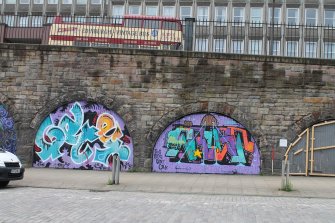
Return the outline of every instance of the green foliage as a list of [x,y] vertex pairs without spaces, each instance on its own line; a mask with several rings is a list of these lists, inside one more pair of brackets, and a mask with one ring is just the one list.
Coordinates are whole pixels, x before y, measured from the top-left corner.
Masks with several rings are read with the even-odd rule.
[[113,185],[113,182],[111,178],[109,176],[107,183],[107,185]]
[[289,192],[293,191],[293,184],[289,181],[287,182],[286,183],[281,189],[283,191]]

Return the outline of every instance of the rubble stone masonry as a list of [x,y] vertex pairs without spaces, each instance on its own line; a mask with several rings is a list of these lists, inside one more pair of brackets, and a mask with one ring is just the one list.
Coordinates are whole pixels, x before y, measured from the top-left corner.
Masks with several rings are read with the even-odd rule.
[[215,112],[231,117],[246,127],[256,140],[261,152],[262,172],[269,172],[271,165],[271,148],[275,147],[275,168],[278,173],[285,150],[278,147],[279,138],[287,138],[290,143],[306,128],[320,121],[335,119],[335,60],[329,60],[255,56],[224,54],[124,49],[103,49],[11,44],[0,44],[0,104],[6,105],[15,122],[15,129],[17,133],[17,153],[28,167],[32,165],[35,135],[41,123],[50,112],[61,106],[77,100],[83,100],[101,103],[118,114],[125,122],[133,140],[134,152],[134,165],[137,170],[151,171],[152,153],[156,140],[170,123],[186,115],[201,112]]

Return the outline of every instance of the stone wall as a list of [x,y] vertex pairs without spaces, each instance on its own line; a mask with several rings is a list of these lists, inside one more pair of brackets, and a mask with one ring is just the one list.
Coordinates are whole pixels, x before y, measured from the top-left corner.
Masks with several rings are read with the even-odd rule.
[[215,112],[233,118],[246,127],[256,140],[261,152],[263,172],[268,172],[271,165],[271,149],[275,146],[275,168],[278,173],[285,150],[278,148],[279,138],[287,138],[290,142],[302,131],[309,126],[320,121],[335,118],[334,108],[335,74],[335,61],[326,60],[238,55],[225,55],[205,53],[167,52],[144,50],[103,49],[39,46],[10,45],[2,44],[0,48],[0,103],[5,104],[14,120],[17,134],[17,153],[27,166],[31,166],[35,134],[44,118],[52,111],[62,105],[78,100],[95,101],[118,113],[125,122],[133,140],[135,169],[150,170],[152,153],[156,140],[168,125],[179,118],[196,112]]

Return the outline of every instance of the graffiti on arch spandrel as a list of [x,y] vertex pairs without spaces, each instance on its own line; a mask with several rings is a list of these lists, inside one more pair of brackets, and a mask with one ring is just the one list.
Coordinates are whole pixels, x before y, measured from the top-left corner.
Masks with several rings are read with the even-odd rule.
[[201,173],[241,174],[260,174],[260,154],[259,149],[254,139],[248,131],[240,124],[234,120],[228,117],[214,113],[201,113],[186,116],[174,122],[168,126],[160,136],[156,143],[153,153],[153,171],[158,172],[178,172]]
[[117,153],[120,157],[122,170],[129,170],[133,165],[133,147],[132,140],[122,119],[115,113],[102,105],[83,101],[79,101],[60,107],[48,115],[41,124],[36,134],[34,148],[35,152],[33,166],[38,167],[68,168],[75,169],[87,169],[110,170],[112,166],[112,156]]

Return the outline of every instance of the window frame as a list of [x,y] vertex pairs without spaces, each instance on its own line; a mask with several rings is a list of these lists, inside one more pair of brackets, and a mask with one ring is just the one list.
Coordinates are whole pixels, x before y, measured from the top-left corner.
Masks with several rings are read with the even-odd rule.
[[[335,26],[335,9],[324,9],[324,26],[328,28],[334,28]],[[333,13],[333,14],[332,18],[326,18],[326,11],[329,11]],[[326,21],[327,19],[330,20],[332,20],[332,25],[326,25]]]
[[[128,14],[131,15],[141,15],[141,9],[140,5],[129,5],[128,8]],[[131,13],[131,10],[135,8],[135,6],[138,10],[138,13],[137,14]]]
[[[195,38],[195,47],[194,51],[199,52],[208,52],[208,38]],[[203,41],[205,42],[201,43],[201,49],[199,49],[199,41]],[[205,48],[203,51],[203,46],[205,46]]]
[[[317,44],[319,43],[310,41],[305,41],[304,44],[304,57],[307,58],[316,58],[317,56]],[[310,49],[307,53],[307,44],[311,44],[309,43],[313,43],[314,47],[313,56],[309,56],[310,54]],[[309,55],[306,54],[308,53]]]
[[[286,24],[289,26],[299,26],[299,17],[300,11],[299,13],[299,8],[287,8],[286,11]],[[290,17],[289,16],[289,10],[296,10],[296,17]],[[294,24],[290,23],[289,24],[289,19],[293,19],[294,18],[295,22]]]
[[[324,54],[323,52],[324,59],[335,59],[335,42],[324,42]],[[327,47],[326,48],[326,43],[328,46],[328,43],[330,47]],[[331,49],[329,50],[328,50],[329,48]],[[330,55],[330,57],[327,56]],[[327,51],[326,50],[327,48]]]
[[[209,6],[197,6],[197,24],[200,25],[208,25],[209,17]],[[205,11],[201,10],[201,12],[207,12],[205,13],[200,15],[200,9],[206,9]]]
[[[244,40],[242,39],[232,39],[231,42],[231,53],[238,54],[243,54],[244,52]],[[236,52],[235,49],[234,45],[235,46],[240,46],[242,47],[238,50],[241,52]],[[238,44],[236,45],[233,43],[238,43]],[[241,42],[239,43],[238,42]]]
[[[158,15],[158,6],[156,5],[148,5],[147,7],[146,5],[146,9],[145,14],[148,16],[156,16]],[[155,15],[150,15],[152,14],[149,15],[148,12],[150,10],[147,10],[151,8],[151,9],[155,8]]]
[[[176,7],[174,6],[163,6],[162,9],[162,16],[167,17],[175,17],[176,15]],[[172,9],[172,14],[168,15],[165,15],[165,9]]]
[[[192,18],[192,6],[180,6],[179,9],[180,14],[179,17],[181,20],[185,20],[187,18]],[[182,17],[182,9],[185,9],[183,8],[188,8],[190,10],[190,14],[184,17],[183,15]]]
[[48,0],[48,4],[50,5],[54,5],[58,4],[58,0]]
[[77,0],[76,1],[76,5],[86,5],[87,4],[87,0],[81,0],[82,1],[84,2],[80,2],[80,0]]
[[[62,4],[67,5],[69,5],[73,3],[73,1],[71,0],[62,0]],[[68,1],[70,2],[65,2]]]
[[[275,52],[273,49],[272,54],[274,56],[281,56],[281,41],[279,40],[273,40],[273,42],[274,44],[272,45],[277,47],[273,48],[277,50]],[[268,53],[270,56],[270,41],[268,41]],[[276,54],[273,53],[276,52]]]
[[[298,57],[299,53],[298,48],[299,50],[298,46],[299,48],[299,41],[295,41],[289,40],[290,41],[286,41],[286,54],[284,54],[288,57]],[[294,53],[295,51],[294,55],[292,55],[290,54],[289,56],[289,49],[296,49],[295,50]],[[295,43],[295,48],[290,47],[290,48],[289,47],[289,43]]]
[[[227,23],[227,7],[225,6],[216,6],[214,12],[215,14],[214,15],[215,25],[219,25],[219,26]],[[219,11],[223,12],[224,15],[218,15],[219,9],[222,9]],[[224,19],[217,19],[220,17],[224,17]]]
[[[281,12],[282,14],[282,8],[280,7],[276,7],[274,8],[275,10],[275,14],[276,16],[276,10],[280,10],[279,11],[278,17],[275,16],[274,19],[274,25],[276,26],[280,26],[282,22],[282,17]],[[269,14],[268,19],[268,23],[270,27],[272,23],[272,7],[269,7],[268,11],[269,10],[268,16]],[[276,17],[278,21],[276,23]]]
[[[226,53],[226,48],[227,50],[226,44],[227,42],[226,38],[221,38],[219,39],[213,39],[213,50],[211,51],[218,53]],[[221,42],[222,40],[222,44],[217,44],[217,42]],[[216,47],[217,45],[221,46],[223,47]]]
[[102,1],[100,0],[90,0],[90,4],[93,5],[101,5],[102,3]]
[[[19,3],[21,5],[29,5],[30,4],[30,0],[20,0]],[[27,2],[22,2],[25,1]]]
[[[232,21],[234,26],[243,26],[243,24],[245,21],[245,8],[243,7],[233,7],[233,12]],[[242,15],[242,20],[235,21],[235,18],[237,17],[241,17],[241,16],[237,16],[235,14],[235,10],[237,9],[242,9]]]
[[[316,26],[318,25],[318,9],[314,8],[305,8],[305,19],[304,17],[305,26],[313,26],[311,27]],[[307,11],[309,10],[314,10],[315,12],[315,16],[314,21],[315,19],[315,24],[312,25],[308,24],[307,23],[307,18],[308,20],[307,15]]]
[[13,1],[6,0],[6,2],[4,3],[9,4],[16,4],[17,1],[15,0],[11,0]]
[[[262,55],[263,53],[263,40],[261,39],[250,39],[249,42],[248,53],[252,55]],[[259,43],[255,45],[259,46],[257,48],[257,52],[253,49],[255,48],[250,46],[254,45],[251,43]]]
[[[263,11],[264,11],[262,7],[250,7],[250,23],[254,25],[252,26],[261,26],[261,25],[263,22]],[[260,9],[261,11],[260,10],[260,15],[257,17],[259,17],[259,21],[256,21],[256,23],[253,19],[253,17],[256,17],[252,15],[253,13],[252,14],[253,9]]]

